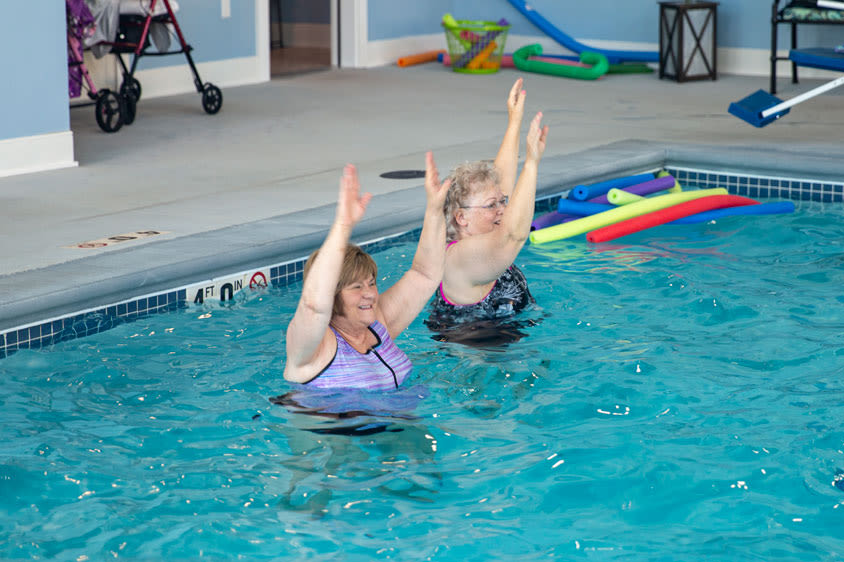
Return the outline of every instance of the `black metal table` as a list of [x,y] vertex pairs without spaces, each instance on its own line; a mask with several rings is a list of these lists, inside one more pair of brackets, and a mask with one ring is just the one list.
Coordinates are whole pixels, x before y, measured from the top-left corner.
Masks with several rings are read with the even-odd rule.
[[706,79],[717,80],[717,10],[718,2],[698,1],[685,2],[679,1],[660,2],[660,15],[659,78],[673,78],[679,82]]

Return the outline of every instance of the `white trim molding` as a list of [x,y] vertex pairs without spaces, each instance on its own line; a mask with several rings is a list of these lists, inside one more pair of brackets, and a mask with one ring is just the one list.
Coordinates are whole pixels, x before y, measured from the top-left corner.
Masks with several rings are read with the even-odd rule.
[[339,48],[340,52],[339,59],[340,67],[353,68],[364,68],[381,65],[385,63],[373,63],[368,60],[368,0],[345,0],[340,2],[339,11],[339,25],[340,31]]
[[257,59],[255,68],[256,74],[253,81],[244,83],[256,83],[265,82],[270,80],[270,25],[269,0],[255,0],[255,8],[256,24],[255,35],[256,39],[255,50]]
[[0,177],[4,177],[79,166],[78,162],[74,160],[73,141],[73,135],[71,131],[62,132],[0,140]]

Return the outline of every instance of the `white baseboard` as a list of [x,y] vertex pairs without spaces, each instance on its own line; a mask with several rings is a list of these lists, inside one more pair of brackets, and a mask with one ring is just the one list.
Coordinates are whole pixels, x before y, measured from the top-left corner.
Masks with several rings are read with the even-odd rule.
[[78,162],[74,160],[73,141],[73,135],[71,131],[0,140],[0,177],[4,177],[38,172],[78,166]]
[[[270,77],[268,59],[260,57],[245,57],[212,62],[195,64],[203,83],[211,82],[219,87],[231,87],[259,83],[269,81]],[[186,61],[184,64],[152,69],[137,69],[133,76],[141,83],[142,99],[195,92],[194,77]],[[86,64],[97,89],[119,90],[122,74],[116,59],[112,54],[89,65],[86,57]],[[71,98],[71,104],[89,101],[84,93],[79,98]]]
[[[718,73],[770,77],[770,51],[765,49],[718,48]],[[835,79],[840,73],[805,67],[799,67],[797,76],[804,78]],[[777,66],[777,77],[790,79],[791,71],[791,63],[787,61],[778,61]],[[788,50],[779,50],[778,56],[788,57]]]
[[[394,64],[399,57],[415,53],[447,48],[444,34],[431,34],[388,40],[367,42],[365,67],[373,67]],[[718,73],[754,76],[769,76],[769,49],[734,48],[718,47]],[[528,44],[541,44],[543,52],[553,54],[572,54],[566,49],[549,37],[510,35],[506,38],[505,51],[510,53]],[[585,44],[603,49],[642,51],[657,51],[659,47],[655,44],[582,39],[577,39]],[[804,67],[800,67],[799,72],[800,78],[837,78],[840,73]],[[790,77],[790,62],[781,60],[776,68],[779,77]],[[779,55],[787,57],[788,51],[782,50]]]

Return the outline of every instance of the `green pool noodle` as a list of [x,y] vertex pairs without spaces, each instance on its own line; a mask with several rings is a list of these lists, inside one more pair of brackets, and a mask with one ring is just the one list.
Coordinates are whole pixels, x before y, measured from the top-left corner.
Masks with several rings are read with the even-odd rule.
[[612,188],[607,194],[607,198],[610,203],[617,206],[626,205],[644,199],[644,197],[618,188]]
[[[682,192],[682,187],[675,177],[675,185],[667,190],[670,193],[677,193]],[[656,175],[657,178],[659,178],[670,175],[669,171],[663,170]]]
[[471,49],[472,44],[471,41],[462,38],[460,34],[460,25],[450,13],[443,14],[442,24],[463,47],[467,50]]
[[620,64],[610,64],[608,70],[608,74],[621,74],[644,73],[653,73],[654,69],[644,63],[622,63]]
[[728,191],[724,188],[715,188],[675,193],[671,193],[648,198],[599,213],[539,230],[533,231],[530,235],[530,242],[534,244],[541,244],[571,237],[614,223],[675,205],[690,200],[713,195],[725,195]]
[[588,67],[575,66],[528,59],[532,56],[540,56],[543,51],[542,46],[538,44],[531,44],[520,48],[513,53],[513,63],[520,70],[530,72],[588,80],[594,80],[606,74],[609,68],[608,59],[603,55],[598,53],[585,51],[580,54],[580,62],[589,65]]

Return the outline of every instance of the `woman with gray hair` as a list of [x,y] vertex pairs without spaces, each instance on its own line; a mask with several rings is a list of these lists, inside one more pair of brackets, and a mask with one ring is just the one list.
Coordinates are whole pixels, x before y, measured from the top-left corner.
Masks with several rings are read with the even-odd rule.
[[[538,164],[545,150],[548,127],[541,127],[542,112],[537,113],[530,125],[526,140],[526,155],[521,174],[516,182],[520,130],[526,94],[521,77],[514,84],[508,96],[508,125],[498,153],[493,163],[482,161],[462,164],[453,171],[444,209],[448,241],[443,279],[432,303],[432,312],[426,323],[431,330],[444,331],[467,324],[507,318],[535,302],[528,289],[524,275],[513,263],[528,238],[534,209]],[[438,339],[454,339],[444,336]]]

